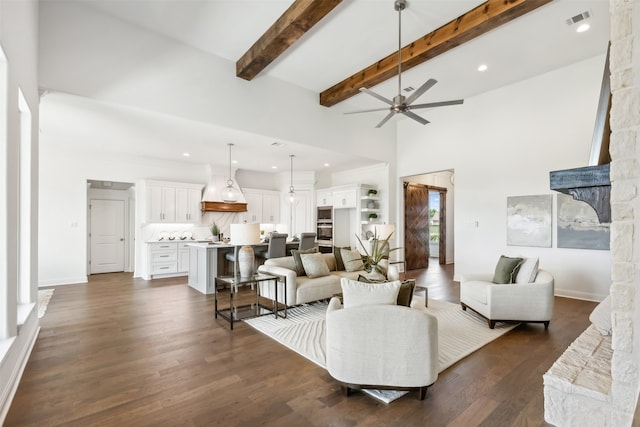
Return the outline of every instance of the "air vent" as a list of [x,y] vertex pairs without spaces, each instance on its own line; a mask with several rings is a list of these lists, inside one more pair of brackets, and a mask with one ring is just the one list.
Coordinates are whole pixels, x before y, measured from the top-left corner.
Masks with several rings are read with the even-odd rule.
[[414,91],[416,89],[411,86],[409,86],[405,88],[404,87],[403,91],[408,92]]
[[566,20],[566,24],[570,26],[574,24],[582,21],[589,18],[592,14],[588,11],[585,11]]

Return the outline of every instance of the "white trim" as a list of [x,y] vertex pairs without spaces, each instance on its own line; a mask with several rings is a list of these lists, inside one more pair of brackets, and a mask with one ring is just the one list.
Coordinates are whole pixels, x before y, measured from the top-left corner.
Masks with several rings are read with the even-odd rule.
[[561,289],[555,288],[555,296],[581,300],[597,302],[601,302],[607,295],[599,295],[589,292],[584,292],[573,290],[565,289]]
[[[13,365],[14,369],[6,382],[4,381],[0,382],[4,386],[0,391],[0,425],[3,425],[14,397],[33,348],[40,331],[40,326],[36,315],[34,322],[35,328],[31,337],[22,350],[16,349],[18,353],[17,363]],[[10,354],[12,349],[16,343],[20,341],[19,337],[10,338],[15,342],[10,344],[8,350],[0,363],[0,367],[5,364],[5,360]],[[26,333],[25,328],[21,332]]]
[[55,279],[51,280],[41,281],[38,282],[38,288],[42,287],[62,285],[78,284],[83,283],[88,283],[88,276],[79,276],[81,277]]

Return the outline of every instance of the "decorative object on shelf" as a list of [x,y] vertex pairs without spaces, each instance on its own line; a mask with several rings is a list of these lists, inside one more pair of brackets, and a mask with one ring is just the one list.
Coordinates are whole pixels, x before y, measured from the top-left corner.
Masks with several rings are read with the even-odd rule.
[[233,203],[237,201],[238,197],[237,192],[233,185],[233,181],[231,177],[231,163],[232,165],[231,156],[231,148],[234,144],[228,142],[229,150],[229,177],[227,181],[227,185],[222,193],[223,201],[226,203]]
[[388,99],[369,89],[364,87],[359,90],[389,105],[388,107],[349,112],[344,114],[363,113],[377,111],[390,111],[378,124],[375,128],[380,128],[392,117],[396,114],[402,114],[424,125],[430,122],[410,110],[462,104],[464,100],[455,100],[412,105],[413,102],[438,82],[434,79],[430,79],[421,86],[407,98],[402,93],[402,86],[401,82],[402,64],[401,25],[401,13],[407,6],[407,0],[394,0],[394,8],[398,13],[398,69],[397,73],[398,77],[398,94],[392,100]]
[[374,220],[378,218],[378,215],[375,213],[370,213],[368,216],[368,217],[370,221]]
[[365,276],[370,280],[382,280],[386,279],[386,273],[387,265],[381,265],[382,260],[386,260],[388,261],[390,253],[400,248],[390,248],[389,241],[393,233],[393,229],[384,239],[379,239],[378,228],[374,228],[373,237],[370,241],[371,243],[369,252],[358,235],[356,233],[356,237],[362,248],[364,253],[363,258],[364,269],[368,272]]
[[210,225],[210,229],[212,236],[212,241],[217,242],[215,241],[219,241],[219,238],[220,232],[219,228],[215,222],[214,220]]
[[252,224],[244,223],[242,224],[231,224],[231,244],[242,247],[238,251],[237,263],[241,278],[242,277],[248,277],[253,275],[254,271],[254,252],[251,245],[254,245],[260,243],[260,235],[259,224],[255,223]]
[[375,201],[371,200],[369,200],[367,204],[367,208],[370,209],[375,209],[376,207]]
[[367,194],[370,196],[374,196],[377,195],[377,190],[375,189],[369,189]]
[[292,204],[295,200],[295,193],[293,183],[293,158],[296,157],[292,154],[289,155],[290,159],[290,183],[288,197],[289,195],[289,200]]

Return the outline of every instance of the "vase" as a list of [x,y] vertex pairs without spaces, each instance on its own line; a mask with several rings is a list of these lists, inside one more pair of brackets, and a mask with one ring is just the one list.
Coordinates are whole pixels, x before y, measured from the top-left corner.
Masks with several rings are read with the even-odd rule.
[[386,281],[386,275],[380,272],[375,268],[372,268],[372,270],[364,275],[368,279],[371,281],[381,282],[382,281]]

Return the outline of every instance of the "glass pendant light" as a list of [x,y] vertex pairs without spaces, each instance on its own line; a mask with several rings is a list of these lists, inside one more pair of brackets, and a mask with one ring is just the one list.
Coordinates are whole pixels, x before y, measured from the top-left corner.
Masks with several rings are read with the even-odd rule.
[[291,163],[290,169],[290,173],[291,173],[290,177],[290,181],[289,194],[288,192],[289,198],[289,200],[292,204],[295,200],[295,193],[293,185],[293,159],[294,155],[290,154],[290,165]]
[[222,197],[224,202],[229,203],[233,203],[237,201],[238,195],[236,190],[233,185],[233,181],[231,177],[231,148],[234,144],[228,142],[229,150],[229,177],[227,181],[227,185],[222,192]]

